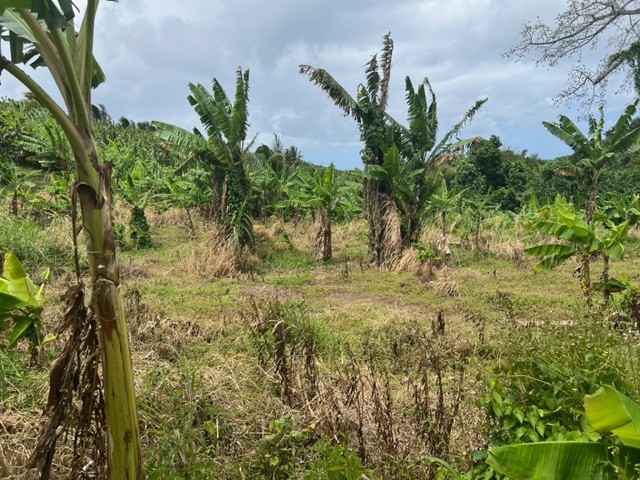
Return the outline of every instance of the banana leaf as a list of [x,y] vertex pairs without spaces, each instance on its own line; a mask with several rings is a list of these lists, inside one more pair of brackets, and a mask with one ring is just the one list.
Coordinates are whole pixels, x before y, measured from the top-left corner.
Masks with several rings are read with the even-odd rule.
[[488,463],[498,472],[513,480],[608,480],[615,477],[614,472],[614,467],[619,468],[630,478],[636,478],[635,466],[640,463],[640,450],[630,447],[620,446],[613,449],[610,445],[603,443],[577,442],[541,442],[537,443],[522,444],[493,448],[489,452]]
[[542,442],[526,444],[509,445],[490,449],[487,461],[496,471],[514,480],[542,479],[553,480],[564,480],[626,478],[636,478],[640,461],[640,406],[610,386],[604,386],[593,395],[585,395],[585,411],[587,418],[595,430],[601,432],[613,432],[623,444],[580,442]]

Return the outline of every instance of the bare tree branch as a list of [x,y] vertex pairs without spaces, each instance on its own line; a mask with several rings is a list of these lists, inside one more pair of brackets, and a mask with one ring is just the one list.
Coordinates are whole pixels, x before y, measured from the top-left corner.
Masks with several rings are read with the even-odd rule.
[[[566,88],[556,95],[556,102],[562,102],[571,98],[578,98],[585,106],[590,107],[594,101],[603,97],[609,81],[616,73],[625,71],[626,75],[621,79],[622,89],[628,89],[633,87],[636,51],[635,47],[640,41],[640,0],[569,0],[564,11],[557,16],[553,25],[547,25],[539,18],[534,21],[524,22],[521,34],[521,41],[504,54],[508,59],[521,60],[532,53],[537,56],[536,65],[556,66],[560,60],[573,59],[575,63],[569,72]],[[596,66],[590,66],[587,62],[583,62],[583,54],[603,45],[606,49],[605,55]]]

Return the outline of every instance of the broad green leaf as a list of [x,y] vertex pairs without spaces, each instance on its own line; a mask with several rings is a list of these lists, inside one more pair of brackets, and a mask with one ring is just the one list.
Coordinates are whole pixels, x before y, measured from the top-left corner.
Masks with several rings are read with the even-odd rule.
[[621,243],[617,242],[611,245],[607,248],[605,250],[606,255],[607,255],[612,259],[618,260],[622,258],[624,253],[624,247]]
[[576,254],[575,249],[567,245],[563,244],[543,244],[527,248],[524,250],[526,254],[531,255],[543,256],[554,255],[571,255]]
[[22,265],[16,256],[10,252],[6,252],[4,259],[4,266],[2,276],[9,280],[20,280],[26,278],[27,274]]
[[606,291],[612,293],[618,293],[623,291],[627,289],[628,285],[614,278],[610,278],[607,282],[593,282],[592,287],[597,290]]
[[492,448],[489,452],[488,463],[498,472],[513,480],[608,480],[615,477],[612,465],[619,466],[628,478],[636,478],[635,465],[640,463],[640,450],[622,446],[614,450],[610,445],[600,443],[578,442],[541,442]]
[[28,330],[36,321],[36,317],[29,315],[25,315],[14,319],[15,323],[13,328],[9,336],[8,341],[9,339],[8,347],[10,348],[14,347],[19,340],[26,334]]
[[[5,256],[3,275],[0,279],[0,293],[20,299],[24,304],[19,306],[27,306],[38,307],[39,303],[36,297],[37,291],[36,287],[27,275],[18,259],[14,254],[7,252]],[[8,300],[4,297],[3,302]]]
[[0,291],[0,315],[4,312],[11,311],[25,306],[25,302],[20,298],[10,294]]
[[619,437],[623,444],[634,447],[640,448],[640,406],[627,397],[610,386],[603,386],[593,395],[589,395],[585,396],[585,412],[588,419],[591,424],[596,431],[610,431]]

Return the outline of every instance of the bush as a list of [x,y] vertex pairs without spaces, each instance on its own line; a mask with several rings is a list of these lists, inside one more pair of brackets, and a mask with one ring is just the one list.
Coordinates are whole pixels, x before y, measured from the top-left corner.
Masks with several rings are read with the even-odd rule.
[[602,385],[611,385],[632,397],[637,396],[638,387],[635,375],[634,355],[628,355],[632,347],[627,338],[611,328],[602,319],[587,317],[571,325],[554,325],[517,331],[510,339],[502,362],[496,367],[489,367],[483,379],[487,388],[480,401],[486,415],[485,429],[487,441],[491,446],[552,440],[590,440],[593,433],[584,422],[582,402],[586,394],[592,394]]
[[9,250],[15,254],[27,270],[32,271],[37,268],[44,267],[56,268],[73,265],[73,253],[70,240],[67,244],[65,239],[61,239],[57,231],[58,227],[67,229],[65,225],[54,225],[48,229],[44,229],[31,219],[16,219],[8,217],[0,217],[0,251]]

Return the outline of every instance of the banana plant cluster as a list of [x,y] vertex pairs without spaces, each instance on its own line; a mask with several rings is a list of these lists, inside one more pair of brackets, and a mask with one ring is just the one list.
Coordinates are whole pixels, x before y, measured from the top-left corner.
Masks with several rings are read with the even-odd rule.
[[[575,256],[581,260],[578,270],[580,282],[580,287],[585,298],[590,302],[593,286],[604,292],[605,301],[609,299],[611,293],[618,291],[622,288],[622,283],[618,280],[609,276],[609,261],[622,259],[624,252],[624,244],[628,236],[629,220],[618,224],[607,222],[607,228],[603,230],[598,229],[595,221],[587,222],[578,214],[572,211],[568,205],[555,205],[550,208],[543,210],[543,217],[532,223],[532,228],[561,242],[544,243],[524,249],[526,254],[544,257],[534,266],[534,270],[550,269]],[[593,282],[590,271],[590,265],[593,257],[601,257],[603,266],[599,282]]]
[[448,152],[458,152],[476,138],[461,140],[457,138],[464,125],[472,119],[487,99],[479,100],[469,109],[460,121],[438,140],[438,123],[436,98],[427,77],[415,88],[409,77],[405,79],[406,100],[408,109],[407,126],[402,125],[386,112],[389,90],[393,44],[390,34],[384,36],[380,64],[375,55],[365,66],[366,82],[358,86],[356,98],[352,97],[326,70],[306,65],[300,65],[300,72],[325,91],[337,106],[357,122],[364,145],[362,156],[365,167],[365,178],[363,192],[363,207],[369,222],[369,252],[377,266],[385,263],[395,254],[384,241],[390,237],[386,231],[389,225],[385,219],[394,214],[400,215],[402,246],[407,248],[418,239],[421,231],[425,208],[433,187],[428,181],[432,168],[449,159]]
[[233,103],[229,98],[217,79],[213,79],[211,93],[202,84],[189,84],[190,94],[188,100],[198,115],[205,130],[206,136],[197,129],[191,132],[170,124],[158,121],[152,123],[157,129],[157,134],[166,145],[185,159],[183,166],[177,169],[178,174],[195,165],[208,171],[211,186],[210,213],[222,229],[227,241],[241,249],[253,244],[253,229],[248,207],[251,189],[244,162],[245,154],[249,146],[245,144],[248,127],[248,111],[249,71],[240,69],[236,72],[236,87]]

